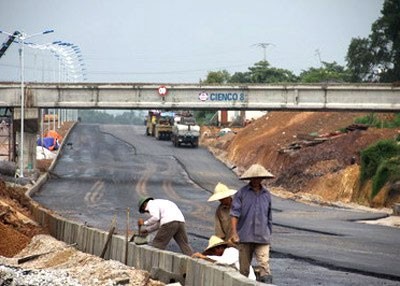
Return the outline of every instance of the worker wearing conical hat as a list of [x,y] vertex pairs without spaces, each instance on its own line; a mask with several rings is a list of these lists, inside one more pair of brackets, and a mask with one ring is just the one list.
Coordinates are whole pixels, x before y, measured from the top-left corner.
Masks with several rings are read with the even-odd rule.
[[[218,237],[214,235],[212,235],[209,240],[207,248],[201,253],[197,252],[192,255],[193,258],[201,258],[211,262],[215,262],[223,265],[230,266],[239,271],[239,252],[237,248],[233,244]],[[253,267],[251,265],[249,268],[249,274],[248,278],[253,279],[251,280],[256,280],[256,278]]]
[[258,265],[259,271],[259,281],[272,284],[272,277],[269,265],[269,257],[272,229],[271,193],[261,184],[264,179],[274,178],[274,176],[262,166],[258,164],[254,164],[239,178],[242,180],[249,180],[250,182],[239,190],[233,197],[231,212],[232,235],[230,240],[234,243],[238,243],[239,251],[239,255],[240,273],[246,276],[249,274],[249,267],[254,254]]
[[215,187],[213,195],[208,199],[208,202],[219,201],[220,203],[216,210],[215,215],[214,223],[215,229],[215,235],[220,238],[224,240],[228,240],[231,236],[231,223],[230,210],[232,202],[232,196],[238,191],[229,188],[225,185],[219,182]]

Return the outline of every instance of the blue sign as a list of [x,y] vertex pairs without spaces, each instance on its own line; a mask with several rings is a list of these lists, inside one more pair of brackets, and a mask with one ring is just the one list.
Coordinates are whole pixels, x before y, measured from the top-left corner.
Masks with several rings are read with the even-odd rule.
[[210,100],[211,101],[244,101],[246,96],[243,92],[214,92],[210,93],[202,92],[199,95],[199,99],[202,101]]

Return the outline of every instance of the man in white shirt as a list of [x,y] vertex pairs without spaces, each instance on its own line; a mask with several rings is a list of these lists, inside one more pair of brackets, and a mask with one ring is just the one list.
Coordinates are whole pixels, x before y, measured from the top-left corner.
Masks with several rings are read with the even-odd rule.
[[[185,220],[182,213],[175,203],[168,200],[160,199],[153,199],[152,197],[140,198],[138,205],[140,213],[149,213],[151,217],[145,221],[142,218],[138,220],[138,225],[142,234],[146,234],[158,230],[152,242],[152,246],[161,249],[165,249],[172,238],[174,239],[184,254],[191,256],[193,252],[188,242],[188,238],[185,226]],[[141,226],[146,227],[143,230]]]
[[[209,240],[208,246],[203,253],[196,252],[191,256],[194,258],[201,258],[211,262],[213,262],[232,267],[239,271],[239,253],[238,249],[232,246],[229,242],[225,241],[218,237],[214,235],[212,235]],[[249,266],[249,273],[248,278],[253,280],[257,280],[252,266]]]

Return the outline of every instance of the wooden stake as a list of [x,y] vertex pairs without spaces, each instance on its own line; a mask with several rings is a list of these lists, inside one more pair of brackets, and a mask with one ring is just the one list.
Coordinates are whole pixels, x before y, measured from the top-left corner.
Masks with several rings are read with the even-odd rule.
[[106,250],[107,250],[108,246],[110,243],[111,239],[116,227],[116,215],[114,215],[114,217],[112,221],[111,225],[107,238],[106,242],[103,248],[102,252],[100,256],[102,258],[104,258]]
[[125,265],[127,265],[128,257],[128,251],[129,235],[129,222],[130,210],[131,209],[127,208],[126,213],[126,232],[125,249]]

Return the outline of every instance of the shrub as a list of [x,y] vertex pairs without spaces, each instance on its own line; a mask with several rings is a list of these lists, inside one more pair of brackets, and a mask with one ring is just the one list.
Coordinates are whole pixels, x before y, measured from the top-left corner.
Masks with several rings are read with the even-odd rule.
[[394,116],[393,120],[380,120],[376,115],[375,113],[371,113],[363,117],[356,118],[354,121],[355,123],[369,125],[367,126],[372,126],[378,128],[393,128],[400,127],[400,113],[398,113]]
[[361,184],[367,180],[372,178],[373,188],[371,198],[375,197],[383,186],[388,182],[391,182],[400,179],[400,147],[395,140],[382,140],[373,145],[370,146],[361,152],[361,171],[360,178]]
[[372,178],[375,174],[379,166],[383,160],[388,159],[394,157],[399,154],[400,147],[397,145],[396,141],[392,140],[382,140],[368,147],[361,152],[361,177],[360,177],[362,184],[366,180]]
[[399,180],[400,180],[400,157],[396,157],[386,160],[382,161],[372,179],[372,187],[371,198],[373,198],[377,195],[384,185],[388,182],[395,182]]

